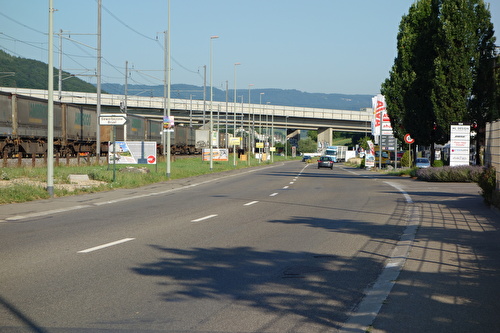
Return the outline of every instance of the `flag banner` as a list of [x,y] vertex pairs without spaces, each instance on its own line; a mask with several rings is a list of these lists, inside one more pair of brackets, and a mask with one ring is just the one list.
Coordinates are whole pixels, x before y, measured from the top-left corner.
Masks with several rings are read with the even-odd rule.
[[393,134],[389,116],[387,112],[386,107],[385,97],[379,93],[377,96],[372,97],[373,118],[372,121],[372,135],[376,136],[380,135],[382,130],[382,135],[391,135]]

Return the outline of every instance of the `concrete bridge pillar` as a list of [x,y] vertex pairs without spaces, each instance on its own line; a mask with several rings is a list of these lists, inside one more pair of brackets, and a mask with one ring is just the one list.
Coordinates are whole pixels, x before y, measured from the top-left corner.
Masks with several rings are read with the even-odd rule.
[[331,128],[318,128],[318,136],[317,138],[319,147],[324,148],[327,146],[331,146],[332,144],[333,129]]

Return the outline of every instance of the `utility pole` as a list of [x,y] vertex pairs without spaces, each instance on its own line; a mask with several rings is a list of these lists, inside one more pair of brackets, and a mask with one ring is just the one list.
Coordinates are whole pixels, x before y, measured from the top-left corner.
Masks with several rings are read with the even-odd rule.
[[98,12],[97,45],[97,104],[96,108],[97,116],[96,143],[96,152],[97,164],[100,165],[101,142],[101,138],[99,120],[101,112],[101,63],[102,59],[101,50],[101,35],[102,0],[98,0]]
[[49,0],[49,8],[48,47],[49,47],[48,54],[48,114],[47,125],[48,129],[47,148],[47,191],[50,197],[53,197],[54,193],[53,179],[54,171],[53,158],[54,160],[53,151],[54,144],[53,133],[53,114],[54,110],[53,95],[53,82],[54,78],[53,67],[53,11],[54,13],[53,4],[53,0]]

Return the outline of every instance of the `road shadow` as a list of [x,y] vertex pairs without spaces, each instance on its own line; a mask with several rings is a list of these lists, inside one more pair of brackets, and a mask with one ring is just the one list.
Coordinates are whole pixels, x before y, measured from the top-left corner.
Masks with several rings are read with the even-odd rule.
[[[382,246],[393,246],[399,239],[405,227],[402,223],[375,224],[368,221],[323,219],[295,216],[285,220],[273,220],[265,222],[320,229],[330,232],[367,236],[373,245],[363,249],[354,257],[346,257],[334,253],[330,255],[299,251],[265,251],[250,247],[171,248],[158,245],[150,245],[157,253],[156,259],[131,268],[134,273],[146,277],[154,277],[159,286],[162,300],[173,305],[197,299],[212,300],[227,300],[276,316],[291,314],[300,317],[305,328],[309,324],[319,325],[324,331],[340,328],[362,299],[364,291],[378,278],[388,256],[379,250]],[[411,205],[421,210],[421,221],[410,256],[394,287],[371,328],[375,332],[499,332],[500,291],[500,234],[498,226],[498,216],[489,212],[478,195],[440,191],[429,192],[417,190],[407,192],[418,200],[408,205],[402,199],[395,212],[389,213],[389,221],[404,220],[405,208]],[[257,332],[272,330],[265,324]]]
[[[309,252],[263,251],[248,247],[178,249],[151,245],[158,253],[158,260],[132,268],[133,272],[140,275],[163,279],[159,284],[163,290],[160,295],[163,300],[173,305],[195,299],[219,300],[256,309],[264,313],[280,317],[285,315],[299,316],[303,326],[322,326],[324,330],[334,328],[338,329],[346,320],[350,309],[362,299],[364,290],[376,277],[382,268],[381,262],[367,257],[347,258],[335,255],[325,255]],[[264,324],[257,332],[265,331],[270,328]],[[295,328],[300,331],[300,327]]]

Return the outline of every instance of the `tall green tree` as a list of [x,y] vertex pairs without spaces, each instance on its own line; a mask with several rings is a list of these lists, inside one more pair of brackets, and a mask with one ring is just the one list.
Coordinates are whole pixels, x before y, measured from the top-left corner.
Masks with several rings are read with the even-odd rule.
[[486,123],[498,119],[500,116],[499,109],[500,89],[498,74],[495,69],[498,57],[495,54],[495,42],[493,25],[491,22],[491,15],[488,7],[484,7],[478,6],[475,10],[477,21],[477,34],[479,45],[475,53],[475,57],[476,61],[474,65],[476,73],[476,78],[473,84],[471,96],[468,107],[468,120],[478,126],[474,129],[477,133],[476,140],[476,161],[480,161],[481,155],[481,151],[480,147],[485,145],[486,127]]
[[388,78],[382,85],[382,93],[386,98],[388,112],[397,137],[401,140],[405,133],[410,133],[418,145],[425,145],[448,142],[449,138],[450,122],[477,121],[495,117],[494,97],[495,87],[492,68],[495,41],[489,8],[482,0],[419,0],[410,7],[408,15],[403,16],[398,35],[398,53]]
[[388,79],[382,85],[381,93],[386,96],[387,109],[393,129],[398,139],[403,140],[405,134],[410,133],[417,143],[425,145],[431,142],[430,138],[435,120],[431,98],[433,71],[436,52],[434,45],[438,29],[438,12],[436,0],[422,0],[415,3],[410,7],[408,15],[403,16],[398,35],[397,47],[398,53]]

